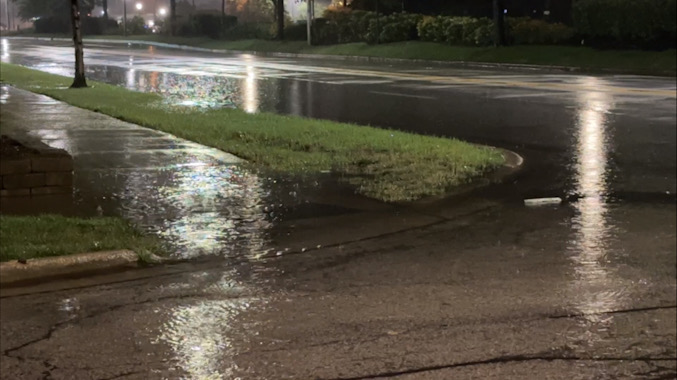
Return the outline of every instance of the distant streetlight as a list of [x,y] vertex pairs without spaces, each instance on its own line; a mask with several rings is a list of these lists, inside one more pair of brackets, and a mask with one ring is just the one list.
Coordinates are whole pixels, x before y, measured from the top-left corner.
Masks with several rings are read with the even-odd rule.
[[135,8],[136,6],[136,9],[140,11],[141,9],[142,11],[143,5],[142,3],[136,3]]
[[159,9],[159,13],[161,16],[165,16],[167,12],[166,8],[161,8]]

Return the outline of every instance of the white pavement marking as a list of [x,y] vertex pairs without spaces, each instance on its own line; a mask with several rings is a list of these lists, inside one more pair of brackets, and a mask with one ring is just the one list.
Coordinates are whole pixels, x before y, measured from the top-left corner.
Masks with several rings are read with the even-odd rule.
[[394,96],[424,99],[434,100],[438,99],[436,97],[419,95],[414,95],[398,93],[390,92],[374,91],[370,91],[370,93],[383,95]]
[[504,99],[515,98],[532,97],[555,96],[568,95],[564,92],[559,91],[555,90],[551,91],[553,92],[530,93],[526,94],[515,94],[497,95],[492,97],[495,99]]

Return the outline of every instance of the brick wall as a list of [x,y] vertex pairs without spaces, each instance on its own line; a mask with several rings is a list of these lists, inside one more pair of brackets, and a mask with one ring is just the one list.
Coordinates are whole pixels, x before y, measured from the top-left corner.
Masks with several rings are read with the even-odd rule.
[[66,151],[52,148],[42,144],[29,144],[38,152],[16,158],[0,158],[0,196],[32,196],[71,193],[72,189],[73,177],[73,159]]

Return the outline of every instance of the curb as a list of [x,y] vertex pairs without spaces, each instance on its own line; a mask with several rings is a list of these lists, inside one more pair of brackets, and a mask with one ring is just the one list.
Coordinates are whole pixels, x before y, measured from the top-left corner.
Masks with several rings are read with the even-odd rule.
[[40,258],[28,260],[25,264],[15,260],[7,262],[0,263],[0,285],[7,285],[66,276],[76,276],[88,273],[111,269],[132,268],[138,266],[139,257],[135,252],[128,250],[115,250],[89,253],[85,253],[63,256]]
[[[623,74],[629,72],[624,70],[602,69],[589,69],[573,66],[539,65],[527,64],[480,62],[472,61],[448,61],[417,59],[396,58],[344,55],[311,54],[303,53],[265,52],[255,51],[201,48],[186,45],[172,44],[154,41],[134,40],[100,39],[83,38],[84,43],[104,43],[153,46],[173,49],[220,54],[246,54],[267,57],[321,59],[343,61],[358,61],[376,63],[425,63],[434,65],[457,66],[468,68],[487,69],[501,69],[531,71],[566,72],[595,72]],[[54,37],[33,37],[11,36],[5,38],[12,39],[70,42],[70,38]],[[653,76],[669,76],[669,73],[653,74]]]

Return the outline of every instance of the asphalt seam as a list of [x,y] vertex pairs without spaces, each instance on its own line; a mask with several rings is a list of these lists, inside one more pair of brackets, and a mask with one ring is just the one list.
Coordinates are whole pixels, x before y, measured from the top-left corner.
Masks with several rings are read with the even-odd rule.
[[323,380],[360,380],[395,377],[412,374],[471,366],[494,364],[502,364],[516,362],[539,361],[582,361],[586,362],[629,361],[641,361],[645,362],[668,361],[676,361],[677,357],[673,358],[661,357],[656,358],[646,357],[633,358],[621,357],[610,357],[588,358],[569,356],[550,356],[538,354],[536,355],[511,355],[482,360],[464,362],[452,364],[431,366],[422,367],[397,371],[385,372],[353,377],[328,378]]

